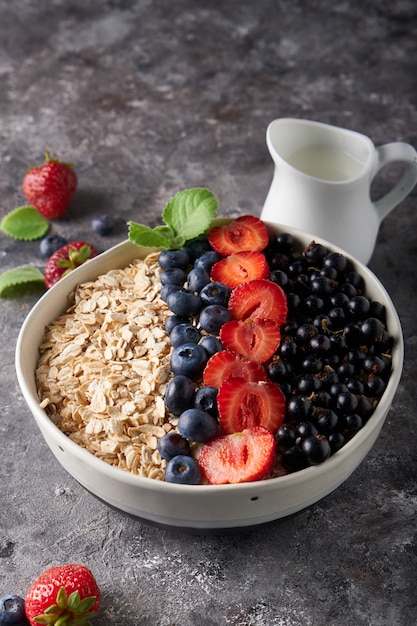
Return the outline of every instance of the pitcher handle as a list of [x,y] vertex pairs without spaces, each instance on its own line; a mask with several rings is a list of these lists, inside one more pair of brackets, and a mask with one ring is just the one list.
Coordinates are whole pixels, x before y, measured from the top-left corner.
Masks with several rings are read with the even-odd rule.
[[408,195],[415,185],[417,181],[417,152],[411,145],[403,142],[393,142],[376,147],[378,158],[377,174],[386,164],[397,162],[408,164],[406,169],[400,180],[397,183],[387,194],[374,203],[381,221],[388,214]]

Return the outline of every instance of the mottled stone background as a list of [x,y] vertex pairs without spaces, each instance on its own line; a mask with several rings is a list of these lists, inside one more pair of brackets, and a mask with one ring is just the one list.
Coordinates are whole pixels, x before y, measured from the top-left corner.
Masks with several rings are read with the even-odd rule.
[[[0,217],[25,202],[20,188],[25,169],[41,160],[46,149],[75,165],[80,185],[66,216],[53,224],[53,231],[72,239],[86,238],[102,250],[126,238],[128,219],[155,225],[168,198],[182,187],[207,186],[219,197],[221,214],[260,213],[272,176],[272,163],[264,142],[268,122],[282,116],[305,117],[348,127],[368,134],[376,144],[401,140],[417,146],[417,6],[414,0],[383,1],[219,0],[208,2],[185,0],[0,0]],[[417,194],[415,190],[384,222],[370,266],[391,293],[403,323],[406,351],[404,375],[387,422],[375,447],[352,477],[330,496],[294,517],[267,528],[234,536],[197,537],[156,529],[108,508],[82,489],[56,462],[37,429],[17,387],[14,369],[14,350],[19,328],[39,294],[0,301],[0,432],[2,449],[0,467],[0,594],[13,591],[22,594],[45,567],[68,561],[82,561],[95,571],[104,596],[98,626],[413,626],[417,622],[416,575],[416,429],[417,329],[415,307],[417,237],[414,216]],[[0,232],[0,271],[28,263],[44,268],[36,243],[17,242]],[[118,226],[109,238],[91,233],[91,217],[108,211],[118,216]],[[397,179],[398,171],[393,167],[375,182],[372,194],[381,194]]]

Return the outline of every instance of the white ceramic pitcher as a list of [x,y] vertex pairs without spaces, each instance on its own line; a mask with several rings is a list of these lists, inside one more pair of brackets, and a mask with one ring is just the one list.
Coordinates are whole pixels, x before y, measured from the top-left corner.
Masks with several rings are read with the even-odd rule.
[[[261,215],[264,220],[298,228],[336,244],[365,264],[369,261],[374,249],[380,224],[384,217],[410,193],[417,181],[417,152],[411,145],[401,142],[390,143],[376,147],[368,137],[355,131],[345,129],[318,122],[289,118],[283,118],[272,121],[267,130],[267,144],[275,166],[273,179]],[[397,184],[382,198],[373,203],[370,194],[372,180],[384,165],[396,162],[406,163],[406,169]]]

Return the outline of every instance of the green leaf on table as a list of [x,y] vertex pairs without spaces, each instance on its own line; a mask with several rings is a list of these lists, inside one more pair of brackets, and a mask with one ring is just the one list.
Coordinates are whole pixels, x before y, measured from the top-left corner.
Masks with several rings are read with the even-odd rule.
[[45,288],[45,281],[44,276],[40,270],[32,266],[21,266],[6,271],[0,274],[0,297],[13,297],[23,295],[29,291],[38,290],[42,287]]
[[29,241],[39,239],[45,235],[49,228],[49,221],[45,218],[32,206],[22,206],[15,209],[4,216],[0,223],[0,229],[8,235],[16,239]]
[[218,201],[214,194],[205,188],[194,188],[178,192],[167,204],[163,212],[162,217],[165,224],[154,228],[150,228],[132,221],[129,222],[129,239],[134,243],[141,246],[149,246],[162,247],[167,249],[178,248],[182,246],[188,241],[197,237],[208,229],[216,213],[218,206]]

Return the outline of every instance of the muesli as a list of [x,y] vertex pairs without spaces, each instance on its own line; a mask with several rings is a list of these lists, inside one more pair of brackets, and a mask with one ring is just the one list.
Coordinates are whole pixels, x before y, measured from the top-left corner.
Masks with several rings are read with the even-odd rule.
[[71,303],[67,311],[47,326],[36,370],[36,378],[41,405],[55,424],[74,441],[107,463],[141,476],[163,480],[165,463],[157,449],[157,439],[171,430],[172,426],[167,418],[163,396],[170,373],[171,344],[165,328],[165,321],[169,313],[167,306],[160,297],[160,283],[157,270],[157,252],[122,269],[113,270],[91,282],[80,284],[71,295]]

